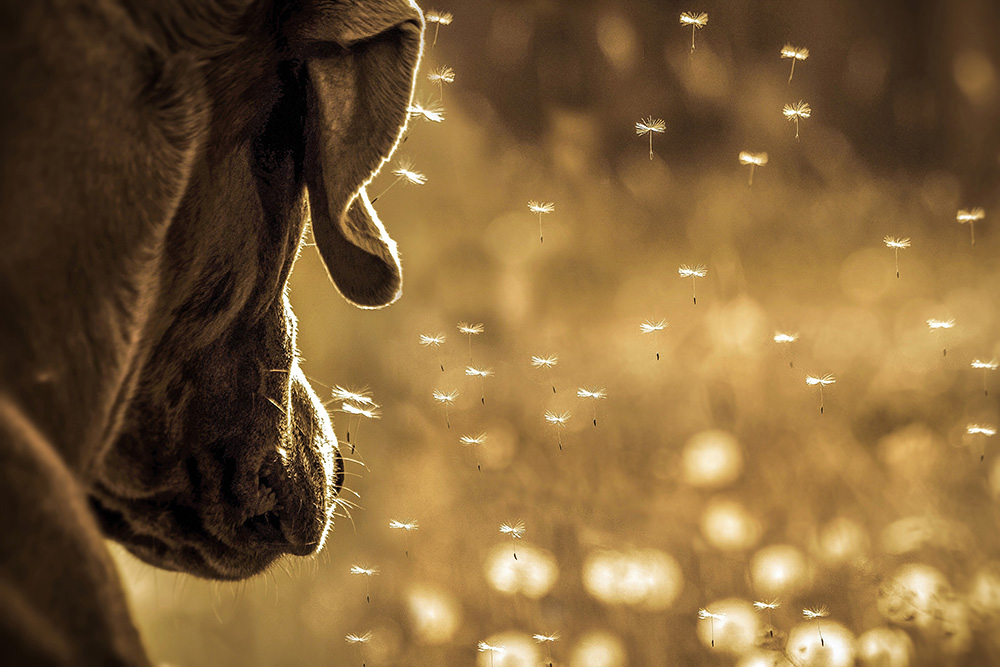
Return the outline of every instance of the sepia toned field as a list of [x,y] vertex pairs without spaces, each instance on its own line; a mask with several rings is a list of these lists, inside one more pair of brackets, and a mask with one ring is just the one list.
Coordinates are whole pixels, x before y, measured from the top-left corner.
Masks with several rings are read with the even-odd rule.
[[[437,8],[455,14],[451,25],[430,24],[416,101],[445,109],[442,122],[415,112],[406,139],[369,189],[383,222],[401,248],[404,297],[383,311],[354,310],[337,296],[316,253],[305,247],[290,281],[305,371],[328,403],[348,463],[347,502],[320,556],[289,561],[250,582],[222,586],[154,570],[116,550],[134,609],[153,659],[163,665],[431,665],[619,667],[624,665],[875,666],[1000,664],[1000,371],[1000,211],[996,10],[990,2],[924,3],[919,11],[836,2],[618,3],[556,1],[473,3],[451,0]],[[335,387],[364,392],[376,404],[335,398]]]

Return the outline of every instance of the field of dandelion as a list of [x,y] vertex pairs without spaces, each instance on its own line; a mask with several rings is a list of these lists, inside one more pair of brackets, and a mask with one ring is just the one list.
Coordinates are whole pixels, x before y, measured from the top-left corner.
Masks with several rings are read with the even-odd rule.
[[[431,665],[619,667],[624,665],[875,666],[1000,664],[1000,439],[991,433],[1000,420],[1000,232],[991,215],[999,210],[997,47],[987,39],[998,12],[986,2],[965,2],[954,17],[931,2],[922,11],[852,20],[851,3],[711,2],[667,9],[654,1],[495,3],[489,6],[442,1],[455,20],[431,23],[416,100],[407,139],[369,190],[404,259],[404,296],[384,311],[355,311],[337,296],[317,255],[305,247],[290,282],[305,370],[329,403],[349,466],[345,507],[321,556],[291,561],[248,583],[221,586],[154,571],[123,557],[121,568],[154,659],[169,665]],[[367,393],[379,408],[335,393],[335,388]]]

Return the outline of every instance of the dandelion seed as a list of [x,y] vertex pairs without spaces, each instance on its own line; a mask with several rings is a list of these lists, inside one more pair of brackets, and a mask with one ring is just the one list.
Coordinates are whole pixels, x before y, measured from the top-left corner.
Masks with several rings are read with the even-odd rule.
[[[640,325],[640,332],[643,334],[656,334],[656,343],[659,344],[659,332],[663,331],[667,326],[667,322],[661,319],[656,321],[646,320]],[[657,348],[656,355],[656,360],[660,361],[660,353]]]
[[370,578],[379,574],[379,568],[372,566],[352,565],[350,569],[350,573],[356,575],[364,576],[366,584],[366,601],[370,604]]
[[459,322],[457,327],[460,332],[468,336],[469,346],[469,360],[472,361],[472,347],[471,349],[472,336],[484,333],[485,329],[484,325],[481,323],[472,324],[464,322]]
[[985,438],[991,437],[996,434],[996,430],[994,426],[990,424],[968,424],[966,431],[968,435],[980,435],[985,436],[983,439],[983,447],[980,458],[981,462],[984,460],[985,454]]
[[909,238],[896,238],[886,235],[883,240],[886,247],[893,249],[895,256],[895,267],[897,280],[899,278],[898,259],[898,250],[902,248],[909,248],[911,245]]
[[956,219],[960,224],[964,224],[968,223],[970,225],[971,241],[971,245],[975,246],[974,224],[975,222],[984,218],[985,212],[983,208],[979,207],[969,210],[960,210],[957,212]]
[[[954,318],[947,320],[928,319],[926,322],[931,332],[942,330],[947,330],[953,328],[955,324]],[[947,356],[947,346],[943,350],[943,356]]]
[[983,361],[979,359],[976,359],[971,362],[971,367],[975,369],[979,369],[983,370],[983,381],[984,395],[988,396],[987,376],[987,372],[990,371],[996,370],[998,366],[997,360],[993,359],[989,361]]
[[595,389],[579,388],[577,392],[578,398],[589,399],[594,400],[593,409],[593,425],[597,427],[596,402],[598,400],[605,399],[607,396],[606,392],[603,388],[599,389]]
[[407,520],[403,521],[399,520],[392,520],[388,523],[390,528],[403,531],[405,543],[405,554],[408,558],[408,547],[409,533],[419,529],[419,523],[415,520]]
[[795,64],[797,60],[806,60],[809,56],[809,50],[806,48],[795,47],[790,44],[786,44],[781,50],[781,55],[779,56],[783,59],[791,59],[792,63],[791,70],[788,82],[790,85],[794,72]]
[[525,531],[525,525],[522,519],[513,522],[501,524],[499,530],[502,534],[510,535],[514,549],[513,554],[515,560],[517,560],[516,551],[516,540],[523,538]]
[[545,368],[548,374],[553,393],[556,393],[556,389],[552,380],[552,368],[558,364],[558,357],[553,355],[546,357],[537,356],[533,355],[531,358],[531,363],[534,368]]
[[696,294],[696,279],[707,276],[707,268],[702,263],[694,267],[684,264],[678,268],[678,274],[683,278],[691,277],[693,284],[693,303],[697,305]]
[[435,31],[432,44],[432,48],[436,45],[439,29],[442,26],[446,26],[451,24],[453,20],[453,15],[448,12],[443,12],[436,10],[430,10],[424,14],[425,21],[435,25]]
[[455,80],[455,73],[453,69],[447,66],[443,66],[430,71],[427,76],[428,80],[439,87],[439,102],[443,103],[443,92],[444,84],[452,84]]
[[825,646],[825,642],[822,633],[821,625],[819,619],[827,616],[830,614],[824,606],[819,608],[809,609],[803,609],[802,613],[807,620],[816,620],[819,635],[821,642],[821,646]]
[[653,160],[652,139],[654,133],[664,133],[666,128],[665,121],[661,119],[650,116],[641,120],[635,124],[635,128],[637,136],[649,135],[649,159]]
[[806,383],[809,386],[818,386],[819,388],[821,402],[820,413],[824,414],[824,396],[823,387],[836,383],[835,377],[831,374],[826,374],[818,377],[814,376],[807,376]]
[[741,165],[750,165],[750,172],[748,182],[748,188],[752,186],[753,177],[755,168],[759,166],[765,166],[768,162],[768,155],[766,152],[754,153],[743,151],[738,154],[738,159]]
[[[419,341],[422,346],[428,347],[439,348],[446,340],[445,334],[441,333],[434,335],[420,334]],[[440,357],[440,351],[439,354],[439,366],[442,372],[444,372],[443,362]]]
[[555,204],[550,202],[546,203],[539,202],[531,199],[527,204],[530,212],[538,214],[539,228],[540,242],[544,241],[542,230],[542,218],[543,214],[547,214],[553,212],[555,209]]
[[372,407],[378,407],[371,397],[370,392],[364,391],[357,391],[349,390],[336,384],[331,391],[334,400],[347,401],[360,405],[366,405]]
[[493,370],[485,368],[480,369],[472,366],[468,366],[465,371],[466,376],[475,377],[479,377],[481,385],[481,403],[485,406],[485,378],[493,375]]
[[382,197],[398,183],[402,182],[418,186],[423,185],[428,181],[425,175],[412,169],[412,162],[408,161],[402,161],[397,168],[391,171],[397,178],[391,183],[377,196],[372,201],[373,204]]
[[[372,404],[367,408],[359,406],[349,402],[342,402],[340,410],[348,415],[348,419],[347,442],[351,444],[351,453],[355,453],[355,447],[357,440],[357,433],[359,432],[361,423],[363,419],[379,419],[380,415],[378,411],[379,406]],[[357,426],[354,430],[354,439],[353,442],[351,436],[352,428],[352,417],[358,416]]]
[[775,599],[767,602],[759,601],[752,602],[754,607],[759,610],[768,610],[768,624],[770,628],[769,633],[771,638],[774,636],[773,627],[773,621],[772,614],[774,609],[780,607],[780,602]]
[[679,21],[682,26],[692,26],[692,36],[691,53],[695,52],[695,31],[704,28],[708,22],[708,14],[703,12],[697,14],[686,12],[680,13]]
[[[776,332],[773,337],[773,342],[783,345],[787,345],[798,340],[800,334],[796,333]],[[789,367],[794,369],[794,361],[791,357],[791,353],[789,353]]]
[[715,614],[703,608],[698,611],[699,619],[706,620],[710,620],[711,628],[711,646],[714,647],[714,624],[715,620],[723,621],[725,617],[725,613]]
[[796,130],[795,139],[799,141],[799,123],[800,119],[808,119],[811,115],[811,107],[806,103],[800,100],[799,102],[792,104],[785,104],[783,110],[783,115],[791,122],[795,123]]
[[494,646],[484,641],[479,641],[477,648],[479,652],[489,652],[490,654],[491,667],[494,665],[494,656],[498,654],[502,656],[506,651],[505,647],[501,646]]
[[421,118],[428,122],[439,123],[443,122],[445,115],[444,110],[439,104],[433,103],[424,104],[419,102],[413,101],[407,108],[407,112],[411,118]]
[[361,635],[353,634],[349,634],[345,636],[345,641],[349,644],[358,646],[359,654],[362,660],[363,667],[366,667],[364,655],[364,646],[370,642],[372,638],[372,633],[369,631]]
[[449,408],[453,405],[455,400],[460,393],[456,390],[446,393],[439,390],[433,390],[433,396],[434,400],[442,404],[445,410],[447,427],[450,429],[450,419]]
[[563,447],[561,439],[561,434],[558,428],[566,428],[566,424],[572,414],[568,412],[556,413],[547,410],[544,414],[545,420],[557,428],[557,439],[559,450],[562,451]]
[[[560,639],[560,635],[557,633],[547,635],[539,634],[533,634],[533,639],[539,644],[548,646]],[[551,655],[551,648],[547,648],[547,655],[546,662],[548,662],[548,667],[553,667],[553,661]]]
[[471,447],[473,450],[475,455],[477,466],[477,470],[481,471],[481,466],[478,454],[478,447],[484,444],[487,439],[487,435],[484,433],[480,433],[475,436],[467,435],[463,435],[460,439],[461,444]]

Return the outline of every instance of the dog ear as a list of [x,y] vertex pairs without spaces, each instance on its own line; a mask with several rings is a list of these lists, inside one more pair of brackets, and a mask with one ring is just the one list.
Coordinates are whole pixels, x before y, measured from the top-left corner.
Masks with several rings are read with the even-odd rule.
[[388,235],[370,201],[365,187],[393,151],[404,130],[421,52],[423,18],[415,4],[406,0],[312,0],[290,22],[288,35],[302,53],[306,71],[306,104],[304,174],[310,204],[313,233],[318,250],[336,287],[345,298],[361,307],[379,307],[391,303],[399,296],[402,280],[396,244]]

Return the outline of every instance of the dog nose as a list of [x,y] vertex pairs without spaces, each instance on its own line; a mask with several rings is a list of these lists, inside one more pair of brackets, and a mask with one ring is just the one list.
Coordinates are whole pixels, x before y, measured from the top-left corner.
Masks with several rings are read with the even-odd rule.
[[305,556],[316,551],[321,541],[325,523],[325,510],[309,497],[311,485],[301,479],[303,471],[297,471],[285,461],[274,459],[264,464],[259,472],[257,505],[252,510],[253,514],[246,522],[246,526],[254,537],[262,543],[294,555]]

